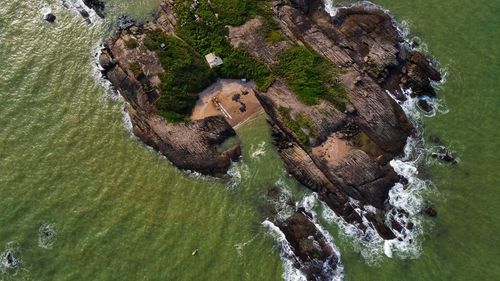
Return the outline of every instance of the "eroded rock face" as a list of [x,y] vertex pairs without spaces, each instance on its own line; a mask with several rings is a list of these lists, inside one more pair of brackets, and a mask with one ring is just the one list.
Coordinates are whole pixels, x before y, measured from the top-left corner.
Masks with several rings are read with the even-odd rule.
[[[232,160],[238,160],[241,153],[241,147],[237,144],[222,152],[217,149],[227,139],[236,135],[233,129],[223,117],[215,116],[196,121],[173,124],[168,122],[160,116],[153,102],[159,97],[159,75],[164,71],[156,55],[148,51],[141,51],[137,48],[133,49],[128,48],[124,42],[133,37],[140,45],[144,37],[145,29],[159,29],[165,32],[172,32],[173,28],[171,22],[165,22],[164,18],[171,18],[170,9],[163,7],[157,17],[162,23],[152,23],[146,26],[138,25],[133,22],[122,28],[120,32],[108,41],[98,61],[103,69],[103,73],[113,86],[127,101],[127,110],[133,125],[133,133],[143,142],[168,158],[173,164],[181,169],[194,171],[219,177],[225,177]],[[140,63],[144,71],[144,75],[137,77],[130,68],[131,62]]]

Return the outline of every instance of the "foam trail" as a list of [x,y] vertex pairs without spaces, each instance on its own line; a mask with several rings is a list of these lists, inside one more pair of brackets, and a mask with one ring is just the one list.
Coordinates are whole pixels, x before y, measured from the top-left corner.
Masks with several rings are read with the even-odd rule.
[[253,143],[251,146],[251,150],[253,150],[252,154],[251,152],[251,157],[254,159],[258,159],[258,158],[266,153],[266,142],[264,141],[262,141],[257,147],[254,151],[253,148]]
[[[62,0],[61,2],[63,6],[67,8],[72,10],[74,13],[83,18],[90,24],[94,25],[99,22],[103,22],[93,9],[88,8],[83,2],[83,0]],[[88,18],[84,18],[81,14],[80,11],[85,11],[89,16]]]

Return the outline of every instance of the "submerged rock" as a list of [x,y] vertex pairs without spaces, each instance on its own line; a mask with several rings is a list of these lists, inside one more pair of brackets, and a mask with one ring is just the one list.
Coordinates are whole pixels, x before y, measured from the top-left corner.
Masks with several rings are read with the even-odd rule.
[[431,156],[434,158],[453,164],[454,164],[458,163],[455,157],[451,151],[445,147],[443,146],[438,146],[434,152],[432,152]]
[[424,212],[431,217],[435,217],[437,216],[437,212],[433,206],[429,205],[428,206],[424,208]]
[[91,9],[93,9],[100,18],[104,18],[105,16],[105,11],[104,13],[105,8],[105,4],[103,1],[97,0],[83,0],[83,3],[88,7]]
[[55,15],[51,13],[48,13],[44,15],[44,20],[48,21],[46,22],[54,23],[56,19],[56,16]]
[[16,269],[20,267],[22,265],[22,261],[19,256],[19,253],[12,249],[7,249],[0,257],[0,268],[12,269]]

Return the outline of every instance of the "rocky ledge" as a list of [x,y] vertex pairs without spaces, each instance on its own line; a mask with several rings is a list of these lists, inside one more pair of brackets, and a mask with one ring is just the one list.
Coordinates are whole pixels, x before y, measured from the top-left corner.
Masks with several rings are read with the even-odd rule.
[[[258,97],[268,115],[275,143],[287,169],[297,180],[319,194],[319,198],[340,216],[364,231],[368,227],[374,228],[385,239],[396,239],[395,231],[402,232],[402,227],[393,228],[397,221],[385,221],[385,215],[392,207],[388,202],[388,192],[397,182],[406,183],[405,179],[399,177],[389,163],[394,158],[401,155],[408,138],[418,135],[400,106],[388,93],[401,100],[408,98],[402,89],[411,89],[413,95],[433,97],[435,93],[431,83],[440,80],[441,76],[427,57],[410,46],[401,35],[393,18],[377,6],[368,2],[363,2],[339,9],[333,17],[323,9],[323,2],[318,0],[281,0],[273,2],[273,11],[281,30],[292,44],[299,43],[313,50],[341,69],[337,78],[339,84],[343,86],[349,101],[343,111],[325,100],[314,106],[305,106],[288,85],[279,79],[264,93],[260,93]],[[263,45],[261,35],[244,27],[231,29],[231,41],[257,57],[262,47],[263,60],[272,66],[275,59],[272,55],[274,50],[287,48],[285,43],[275,47]],[[296,120],[308,118],[308,128],[298,131],[290,126],[290,120]],[[366,205],[375,207],[376,212],[364,210]],[[307,143],[300,139],[301,134],[307,135]],[[288,109],[284,115],[283,108]]]
[[[160,116],[154,102],[160,95],[158,88],[159,75],[164,71],[156,54],[150,51],[142,51],[138,48],[127,48],[127,43],[133,36],[134,44],[143,45],[145,31],[160,30],[166,33],[172,33],[176,22],[168,5],[162,5],[155,22],[144,24],[135,22],[127,18],[117,34],[105,42],[99,61],[103,74],[127,102],[127,111],[131,119],[134,135],[146,144],[165,156],[178,168],[218,177],[225,177],[232,160],[237,161],[241,153],[239,144],[234,145],[221,152],[221,145],[228,139],[237,135],[235,131],[222,116],[214,116],[199,120],[188,122],[173,123]],[[133,69],[132,62],[138,62],[143,68],[142,74],[138,76]]]

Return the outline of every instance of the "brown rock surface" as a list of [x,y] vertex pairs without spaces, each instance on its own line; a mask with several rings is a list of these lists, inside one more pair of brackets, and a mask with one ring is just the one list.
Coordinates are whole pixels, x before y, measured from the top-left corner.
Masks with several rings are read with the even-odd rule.
[[[133,38],[141,46],[144,36],[140,27],[132,25],[107,41],[99,60],[104,70],[104,74],[118,92],[124,97],[128,104],[127,110],[132,122],[134,134],[146,144],[163,154],[176,166],[182,169],[194,171],[209,175],[224,177],[231,164],[231,160],[237,160],[241,153],[239,144],[234,146],[223,152],[218,151],[219,146],[227,139],[236,135],[233,129],[222,116],[212,116],[199,120],[174,124],[168,122],[159,115],[154,103],[159,95],[158,84],[160,75],[163,69],[157,57],[153,52],[145,51],[140,48],[129,49],[124,42]],[[157,22],[149,24],[143,28],[150,29],[160,29],[166,32],[171,32],[175,23],[170,7],[164,3],[157,17]],[[131,61],[139,64],[143,73],[142,77],[137,77],[130,68]],[[147,82],[154,87],[146,87]]]
[[292,247],[294,253],[300,261],[300,268],[306,275],[309,280],[331,280],[335,273],[339,258],[322,233],[319,231],[311,220],[310,215],[305,212],[305,210],[299,209],[289,218],[283,222],[278,222],[277,225],[284,234],[287,240]]

